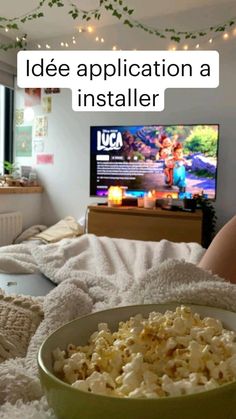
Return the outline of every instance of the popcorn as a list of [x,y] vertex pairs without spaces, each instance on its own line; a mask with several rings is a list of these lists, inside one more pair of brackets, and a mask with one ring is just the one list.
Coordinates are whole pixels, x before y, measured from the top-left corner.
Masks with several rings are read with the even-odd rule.
[[53,351],[53,369],[56,375],[79,390],[111,396],[131,398],[156,398],[196,393],[212,389],[236,379],[236,334],[232,331],[225,330],[219,320],[207,317],[202,319],[188,307],[181,305],[174,311],[167,310],[164,314],[155,312],[150,313],[148,318],[143,318],[141,314],[136,315],[125,322],[120,322],[118,330],[112,333],[109,328],[107,323],[100,323],[97,330],[90,337],[88,344],[84,346],[69,344],[66,351],[62,351],[58,348]]

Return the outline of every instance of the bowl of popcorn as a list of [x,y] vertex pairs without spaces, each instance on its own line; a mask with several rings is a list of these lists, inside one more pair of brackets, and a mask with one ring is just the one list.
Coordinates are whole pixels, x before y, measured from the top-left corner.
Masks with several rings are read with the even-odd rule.
[[38,359],[40,379],[49,404],[53,408],[57,418],[62,419],[206,419],[236,419],[236,313],[211,307],[196,305],[173,304],[126,306],[99,312],[79,318],[62,326],[46,339],[39,350]]

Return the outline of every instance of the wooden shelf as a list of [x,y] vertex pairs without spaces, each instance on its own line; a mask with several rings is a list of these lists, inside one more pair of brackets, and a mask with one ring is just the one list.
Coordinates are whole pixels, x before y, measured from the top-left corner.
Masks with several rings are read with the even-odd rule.
[[41,186],[32,186],[18,187],[14,187],[6,186],[8,187],[2,186],[4,187],[0,187],[0,195],[3,194],[23,194],[38,193],[42,193],[43,191],[43,187]]
[[157,241],[164,239],[176,242],[196,242],[201,243],[202,237],[202,211],[199,210],[195,212],[173,211],[164,210],[159,208],[152,209],[148,209],[133,207],[119,207],[97,206],[88,206],[88,213],[87,232],[101,236],[124,238],[138,240]]

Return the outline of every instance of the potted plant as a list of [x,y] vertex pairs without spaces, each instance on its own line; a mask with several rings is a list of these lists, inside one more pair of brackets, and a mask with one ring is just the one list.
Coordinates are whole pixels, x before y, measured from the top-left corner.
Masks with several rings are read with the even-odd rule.
[[201,197],[203,196],[198,196],[196,200],[197,207],[202,209],[203,216],[202,233],[202,246],[206,248],[208,248],[211,242],[214,237],[216,226],[217,217],[214,205],[211,200]]
[[15,178],[16,180],[19,176],[19,168],[17,163],[12,163],[8,161],[4,161],[3,165],[4,169],[4,171],[7,171],[8,173],[4,175],[6,183],[9,185],[7,186],[12,186],[15,182]]

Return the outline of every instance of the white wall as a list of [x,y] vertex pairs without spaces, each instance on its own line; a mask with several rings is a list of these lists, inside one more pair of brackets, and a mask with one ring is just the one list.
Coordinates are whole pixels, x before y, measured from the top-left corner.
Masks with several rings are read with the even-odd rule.
[[[42,194],[13,194],[9,195],[5,194],[0,194],[0,213],[5,213],[17,211],[21,211],[23,215],[23,229],[35,224],[40,224],[42,217]],[[0,51],[0,67],[4,70],[8,71],[8,69],[16,69],[16,50],[9,50],[8,52]],[[0,42],[4,42],[8,40],[4,35],[0,35]],[[14,74],[17,72],[13,70]]]
[[[218,189],[216,205],[219,227],[236,212],[236,197],[234,190],[236,182],[235,159],[236,152],[235,133],[235,86],[236,78],[235,74],[236,58],[228,44],[220,53],[221,66],[220,87],[216,89],[178,89],[166,91],[166,108],[164,112],[158,113],[78,113],[73,112],[71,108],[71,90],[63,90],[59,95],[53,95],[52,113],[48,115],[49,127],[48,136],[45,140],[45,152],[54,154],[55,165],[35,165],[45,188],[42,205],[42,223],[50,224],[69,214],[79,218],[84,214],[88,204],[96,201],[96,198],[89,198],[89,171],[90,125],[141,124],[214,123],[220,123],[220,141],[218,175]],[[18,91],[18,105],[23,103],[23,91]],[[35,107],[36,112],[42,114],[40,107]],[[24,163],[30,163],[30,159],[24,159]]]
[[[16,52],[14,49],[10,49],[7,51],[0,50],[0,62],[5,63],[5,64],[16,68]],[[8,38],[2,34],[0,34],[0,43],[7,43],[9,42],[9,38]]]
[[11,212],[18,211],[22,212],[23,216],[23,230],[33,225],[42,223],[41,218],[42,220],[42,198],[41,194],[35,193],[37,194],[9,194],[11,195],[3,194],[0,195],[0,213],[7,213]]
[[[89,163],[90,133],[89,129],[91,125],[138,124],[220,123],[220,139],[218,177],[218,190],[216,204],[216,208],[218,219],[218,228],[228,220],[236,211],[236,194],[234,193],[236,181],[235,159],[236,153],[235,125],[236,67],[235,38],[226,42],[221,40],[220,37],[214,41],[215,48],[219,50],[220,56],[220,87],[216,89],[183,89],[167,90],[166,95],[166,109],[160,113],[147,112],[143,113],[74,113],[71,108],[71,93],[68,89],[63,91],[58,95],[53,95],[52,113],[48,115],[48,135],[45,139],[45,152],[54,154],[55,165],[37,165],[36,167],[45,189],[42,198],[42,214],[37,221],[50,224],[69,214],[79,218],[84,214],[88,204],[94,202],[96,198],[89,198]],[[138,30],[128,29],[121,25],[114,25],[110,27],[100,29],[99,35],[104,37],[106,41],[104,46],[96,44],[96,48],[110,49],[119,37],[119,47],[123,49],[131,49],[135,48],[155,50],[168,48],[167,42]],[[170,25],[185,27],[187,21],[190,28],[198,26],[196,22],[201,22],[207,19],[206,27],[210,16],[215,16],[216,8],[212,6],[204,9],[204,14],[201,8],[189,12],[166,16],[159,19],[160,26]],[[235,6],[235,1],[231,6],[218,8],[219,21],[223,21],[225,15],[229,16]],[[86,37],[81,37],[78,47],[82,49],[94,49],[94,42]],[[22,107],[24,103],[23,92],[19,90],[17,94],[17,107]],[[35,164],[35,159],[24,158],[23,164]],[[42,114],[41,106],[35,107],[36,114]],[[210,45],[205,41],[204,50]],[[153,25],[157,25],[158,21],[154,19]]]

